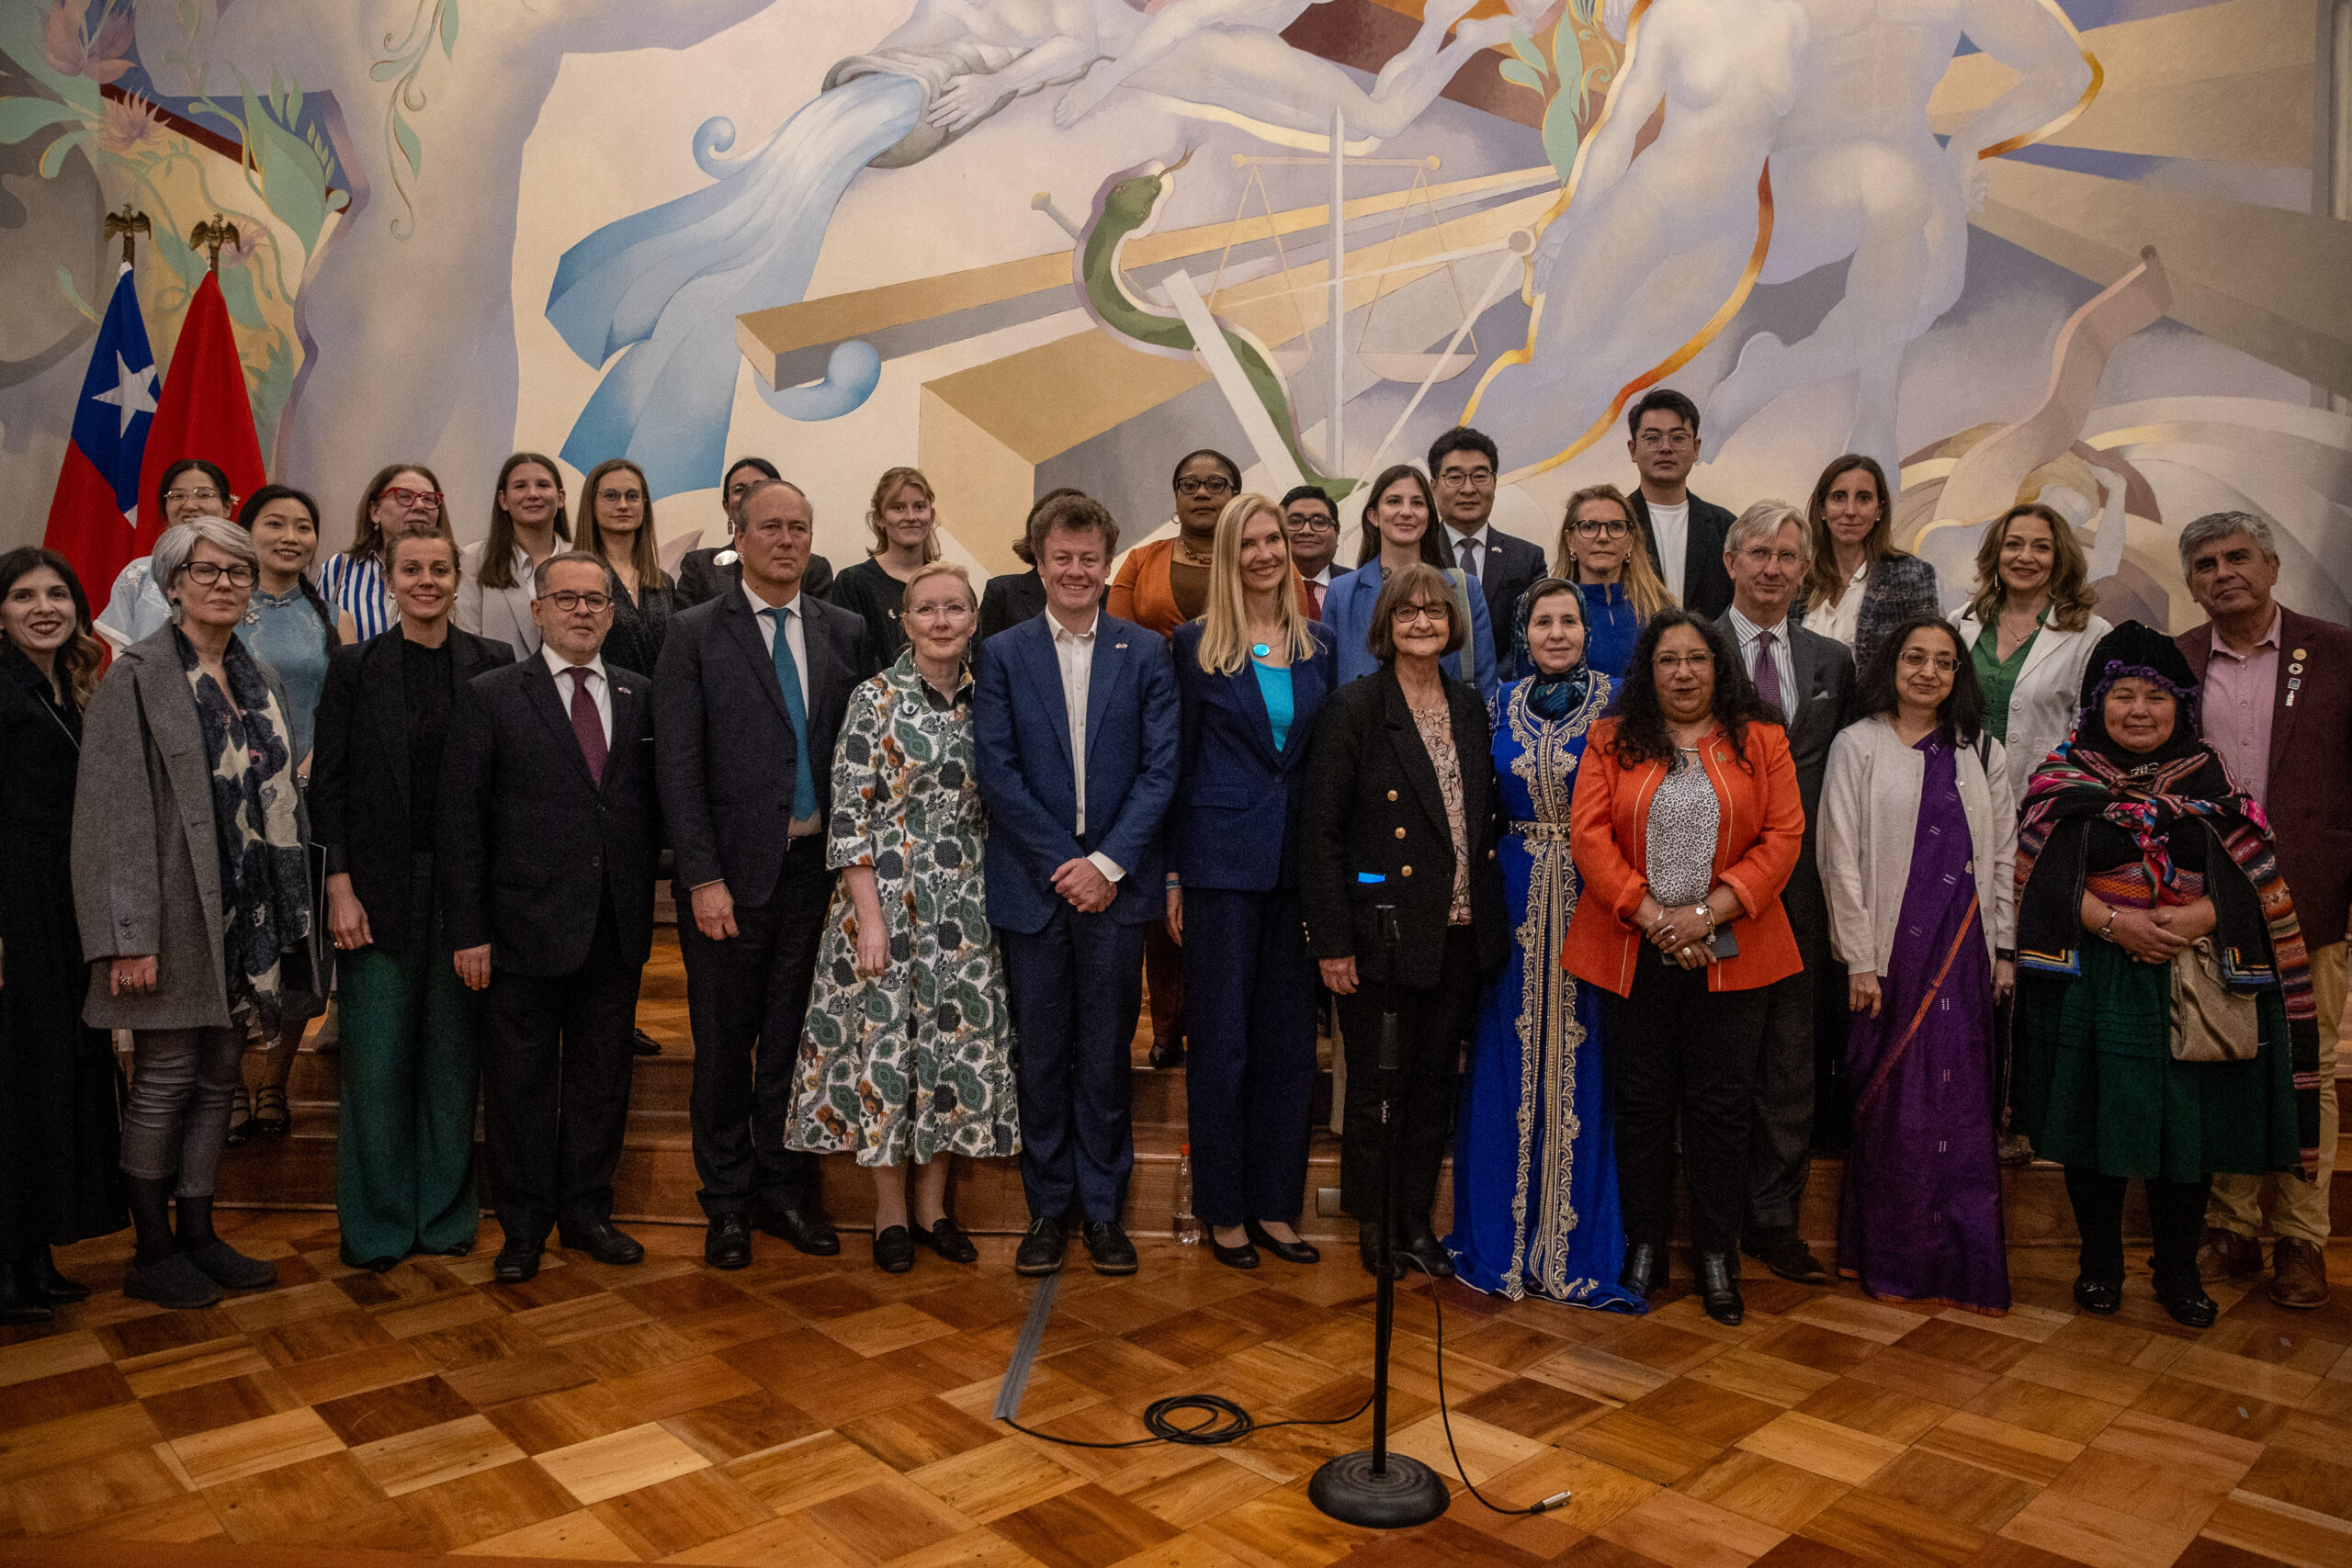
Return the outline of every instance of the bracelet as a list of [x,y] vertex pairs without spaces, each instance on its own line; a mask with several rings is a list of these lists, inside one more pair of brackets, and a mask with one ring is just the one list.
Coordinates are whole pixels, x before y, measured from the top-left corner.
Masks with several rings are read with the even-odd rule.
[[2107,909],[2107,919],[2105,924],[2097,931],[2096,934],[2101,941],[2113,942],[2112,931],[2118,913],[2111,908]]
[[1707,919],[1707,940],[1711,942],[1716,931],[1718,922],[1710,904],[1702,901],[1694,906],[1694,913],[1702,914]]

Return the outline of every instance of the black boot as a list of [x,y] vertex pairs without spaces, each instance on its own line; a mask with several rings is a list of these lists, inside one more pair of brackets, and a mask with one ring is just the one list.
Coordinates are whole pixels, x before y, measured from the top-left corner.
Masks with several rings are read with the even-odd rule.
[[42,1296],[51,1304],[64,1304],[86,1301],[92,1294],[88,1287],[63,1275],[56,1269],[51,1248],[45,1245],[37,1248],[34,1258],[36,1282]]
[[15,1248],[0,1259],[0,1325],[25,1325],[50,1322],[54,1316],[53,1308],[40,1291],[34,1259],[45,1251],[37,1245]]
[[212,1196],[181,1196],[176,1200],[177,1228],[175,1239],[179,1250],[206,1276],[223,1288],[233,1290],[259,1290],[276,1285],[277,1277],[274,1264],[242,1254],[218,1236],[212,1224]]
[[1726,1326],[1738,1326],[1744,1316],[1744,1304],[1739,1288],[1736,1253],[1702,1253],[1695,1255],[1695,1270],[1702,1308],[1709,1318]]
[[171,1226],[171,1202],[175,1178],[151,1179],[126,1176],[125,1183],[137,1235],[136,1249],[122,1287],[124,1296],[181,1310],[209,1307],[222,1299],[222,1290],[177,1248]]

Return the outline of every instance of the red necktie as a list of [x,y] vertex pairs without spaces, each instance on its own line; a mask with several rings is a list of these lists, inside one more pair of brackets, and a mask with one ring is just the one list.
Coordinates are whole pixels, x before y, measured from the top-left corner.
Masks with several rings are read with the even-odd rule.
[[571,721],[593,780],[601,787],[602,773],[607,757],[608,748],[597,705],[586,682],[592,672],[586,666],[573,666],[566,671],[574,682],[569,709]]
[[1309,596],[1309,617],[1318,623],[1321,619],[1324,598],[1324,585],[1309,580],[1306,584]]

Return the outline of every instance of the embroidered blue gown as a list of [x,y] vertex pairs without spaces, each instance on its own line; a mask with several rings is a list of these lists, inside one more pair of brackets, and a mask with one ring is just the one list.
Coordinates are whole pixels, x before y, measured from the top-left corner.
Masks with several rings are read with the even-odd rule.
[[1602,1021],[1599,994],[1563,971],[1558,954],[1581,886],[1569,853],[1569,808],[1588,730],[1613,695],[1613,682],[1595,672],[1582,701],[1557,720],[1545,720],[1527,705],[1528,682],[1515,682],[1498,693],[1491,756],[1510,824],[1498,852],[1513,925],[1511,957],[1481,1000],[1454,1144],[1453,1231],[1445,1243],[1464,1282],[1516,1300],[1529,1294],[1589,1307],[1641,1313],[1646,1303],[1617,1287],[1625,1245],[1600,1054]]

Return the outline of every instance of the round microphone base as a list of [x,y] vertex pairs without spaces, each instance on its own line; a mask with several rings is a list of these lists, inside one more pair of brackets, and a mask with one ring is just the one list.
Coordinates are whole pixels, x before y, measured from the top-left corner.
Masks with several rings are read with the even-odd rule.
[[1405,1529],[1431,1521],[1446,1512],[1450,1500],[1449,1489],[1430,1467],[1414,1459],[1390,1451],[1384,1472],[1374,1472],[1372,1452],[1362,1450],[1334,1457],[1318,1469],[1310,1481],[1309,1498],[1326,1516],[1360,1527],[1383,1529]]

